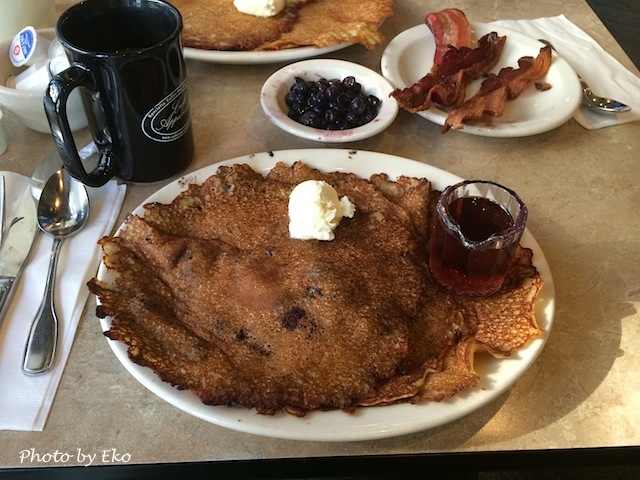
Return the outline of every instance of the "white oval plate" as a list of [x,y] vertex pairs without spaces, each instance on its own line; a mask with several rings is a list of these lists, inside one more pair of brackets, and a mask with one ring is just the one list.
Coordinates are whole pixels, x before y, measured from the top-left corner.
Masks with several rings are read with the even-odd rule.
[[[277,438],[316,441],[352,441],[385,438],[421,431],[459,419],[494,400],[512,386],[535,360],[545,344],[552,326],[555,302],[554,286],[549,266],[541,249],[529,231],[525,230],[521,243],[534,251],[533,262],[543,277],[544,285],[536,302],[536,318],[544,334],[508,359],[496,359],[486,354],[476,354],[475,366],[481,380],[476,387],[445,401],[360,408],[351,416],[340,410],[330,411],[314,411],[301,418],[279,412],[272,416],[259,415],[253,410],[235,407],[204,405],[192,392],[179,390],[164,382],[150,369],[133,363],[128,357],[126,344],[115,341],[107,340],[118,359],[134,378],[151,391],[174,406],[200,419],[237,431]],[[337,171],[351,172],[365,179],[375,173],[387,173],[393,180],[401,175],[428,178],[438,191],[460,181],[460,177],[420,162],[385,154],[356,150],[318,149],[290,150],[259,153],[232,159],[205,167],[169,184],[152,195],[132,212],[144,217],[144,204],[151,202],[169,203],[192,183],[201,183],[216,172],[220,165],[246,164],[265,175],[279,162],[290,164],[300,161],[326,172]],[[109,283],[113,278],[101,263],[96,278]],[[103,331],[109,330],[111,319],[105,318],[100,320]],[[116,235],[125,227],[121,226]]]
[[211,63],[244,65],[265,64],[283,62],[288,62],[313,57],[343,49],[353,45],[352,43],[342,43],[340,44],[320,48],[312,47],[302,47],[268,51],[233,51],[211,50],[200,49],[189,47],[184,47],[183,51],[184,57],[188,59],[206,61]]
[[[327,59],[314,59],[291,64],[284,67],[276,72],[267,79],[261,90],[260,99],[263,110],[269,119],[280,128],[296,136],[310,140],[327,143],[344,143],[365,139],[377,134],[387,128],[396,118],[398,111],[398,106],[396,100],[388,96],[393,90],[392,85],[379,74],[361,65],[341,60]],[[382,102],[377,117],[370,122],[357,128],[341,130],[326,130],[307,127],[287,117],[288,108],[285,103],[285,97],[292,85],[295,77],[301,77],[307,80],[316,81],[323,77],[328,80],[336,78],[341,80],[350,75],[354,76],[366,93],[377,96]]]
[[[580,104],[582,92],[577,75],[565,60],[554,53],[552,64],[545,79],[553,87],[549,90],[542,92],[530,86],[516,99],[506,103],[504,114],[490,122],[480,122],[463,126],[462,132],[483,136],[502,137],[517,137],[538,134],[554,129],[569,120]],[[381,72],[396,88],[405,88],[412,85],[431,70],[435,51],[435,40],[429,28],[423,24],[406,30],[395,37],[386,47],[381,60]],[[497,73],[501,68],[509,66],[517,67],[519,58],[523,56],[537,56],[543,44],[536,40],[506,28],[482,23],[471,23],[475,38],[479,38],[493,31],[508,37],[498,65],[491,71]],[[434,105],[429,109],[417,114],[439,125],[443,125],[448,113]],[[482,80],[476,80],[468,85],[466,98],[470,98],[479,88]]]

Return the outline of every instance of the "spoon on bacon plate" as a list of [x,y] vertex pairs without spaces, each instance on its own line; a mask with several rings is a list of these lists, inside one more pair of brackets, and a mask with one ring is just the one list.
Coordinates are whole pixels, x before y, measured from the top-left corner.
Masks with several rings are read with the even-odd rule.
[[[623,103],[616,100],[596,95],[590,88],[586,82],[578,75],[578,78],[581,84],[583,92],[582,100],[582,104],[596,112],[607,113],[621,113],[630,111],[631,107]],[[538,39],[539,41],[555,50],[552,44],[548,41],[544,39]]]

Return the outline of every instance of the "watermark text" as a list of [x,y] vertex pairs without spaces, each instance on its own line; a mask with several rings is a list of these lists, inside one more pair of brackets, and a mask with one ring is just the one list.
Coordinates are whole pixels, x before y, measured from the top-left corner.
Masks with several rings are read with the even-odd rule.
[[48,464],[57,465],[73,463],[88,466],[95,464],[114,464],[129,463],[131,460],[131,454],[125,452],[121,452],[114,448],[107,449],[91,452],[78,448],[73,452],[62,451],[58,450],[46,452],[37,452],[34,447],[19,452],[20,464]]

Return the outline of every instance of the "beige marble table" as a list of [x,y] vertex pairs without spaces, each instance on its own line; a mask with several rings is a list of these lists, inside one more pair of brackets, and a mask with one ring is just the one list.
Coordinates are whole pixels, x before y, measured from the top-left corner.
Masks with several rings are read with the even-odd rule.
[[[29,448],[42,453],[58,451],[111,452],[128,455],[125,461],[109,458],[97,462],[138,464],[240,460],[394,455],[640,446],[640,347],[640,261],[640,125],[636,123],[588,132],[572,119],[553,131],[525,138],[488,138],[453,132],[442,135],[439,127],[417,116],[401,112],[392,126],[377,136],[346,147],[388,153],[430,164],[464,177],[490,178],[516,189],[529,206],[529,228],[544,250],[555,280],[556,310],[553,330],[539,358],[509,391],[484,407],[459,420],[419,433],[373,441],[324,443],[273,439],[229,430],[198,419],[163,401],[136,381],[117,360],[102,335],[92,298],[87,304],[59,390],[43,432],[0,432],[0,468],[13,467],[62,466],[39,463],[21,464],[19,452]],[[188,61],[188,77],[196,150],[189,172],[221,160],[256,152],[295,148],[315,148],[320,145],[291,136],[267,121],[258,103],[262,82],[281,65],[238,66]],[[513,0],[474,1],[452,0],[446,5],[462,8],[472,20],[482,22],[506,18],[529,18],[565,14],[633,72],[638,72],[584,0]],[[50,136],[27,130],[5,109],[4,124],[10,147],[0,158],[0,168],[30,175],[37,162],[54,146]],[[426,11],[444,8],[441,3],[415,0],[396,0],[396,14],[381,27],[387,39],[422,21]],[[378,72],[385,43],[371,52],[357,45],[327,56],[362,63]],[[129,185],[121,218],[162,185]]]

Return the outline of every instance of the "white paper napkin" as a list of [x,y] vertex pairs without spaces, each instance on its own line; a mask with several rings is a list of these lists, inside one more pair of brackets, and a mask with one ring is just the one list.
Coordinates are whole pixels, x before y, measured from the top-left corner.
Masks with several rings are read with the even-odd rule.
[[581,107],[574,113],[574,117],[585,129],[596,129],[640,120],[640,79],[621,64],[588,35],[564,16],[549,17],[527,20],[501,20],[490,23],[519,32],[535,39],[545,39],[552,43],[555,49],[586,82],[596,94],[616,99],[631,106],[633,111],[617,114],[598,114]]
[[[121,208],[126,189],[126,185],[118,185],[114,179],[101,188],[87,188],[90,200],[90,215],[86,227],[63,243],[57,268],[56,291],[56,307],[60,324],[58,349],[55,366],[50,372],[36,376],[25,376],[21,370],[23,354],[31,323],[36,313],[43,295],[45,279],[52,245],[52,238],[39,231],[27,263],[18,282],[13,286],[16,290],[0,329],[0,430],[39,431],[43,429],[57,390],[72,345],[79,320],[89,294],[86,283],[95,273],[101,257],[100,249],[95,243],[104,236],[110,234]],[[10,221],[14,207],[20,195],[29,182],[29,178],[10,172],[2,172],[5,177],[6,191],[6,221]]]

